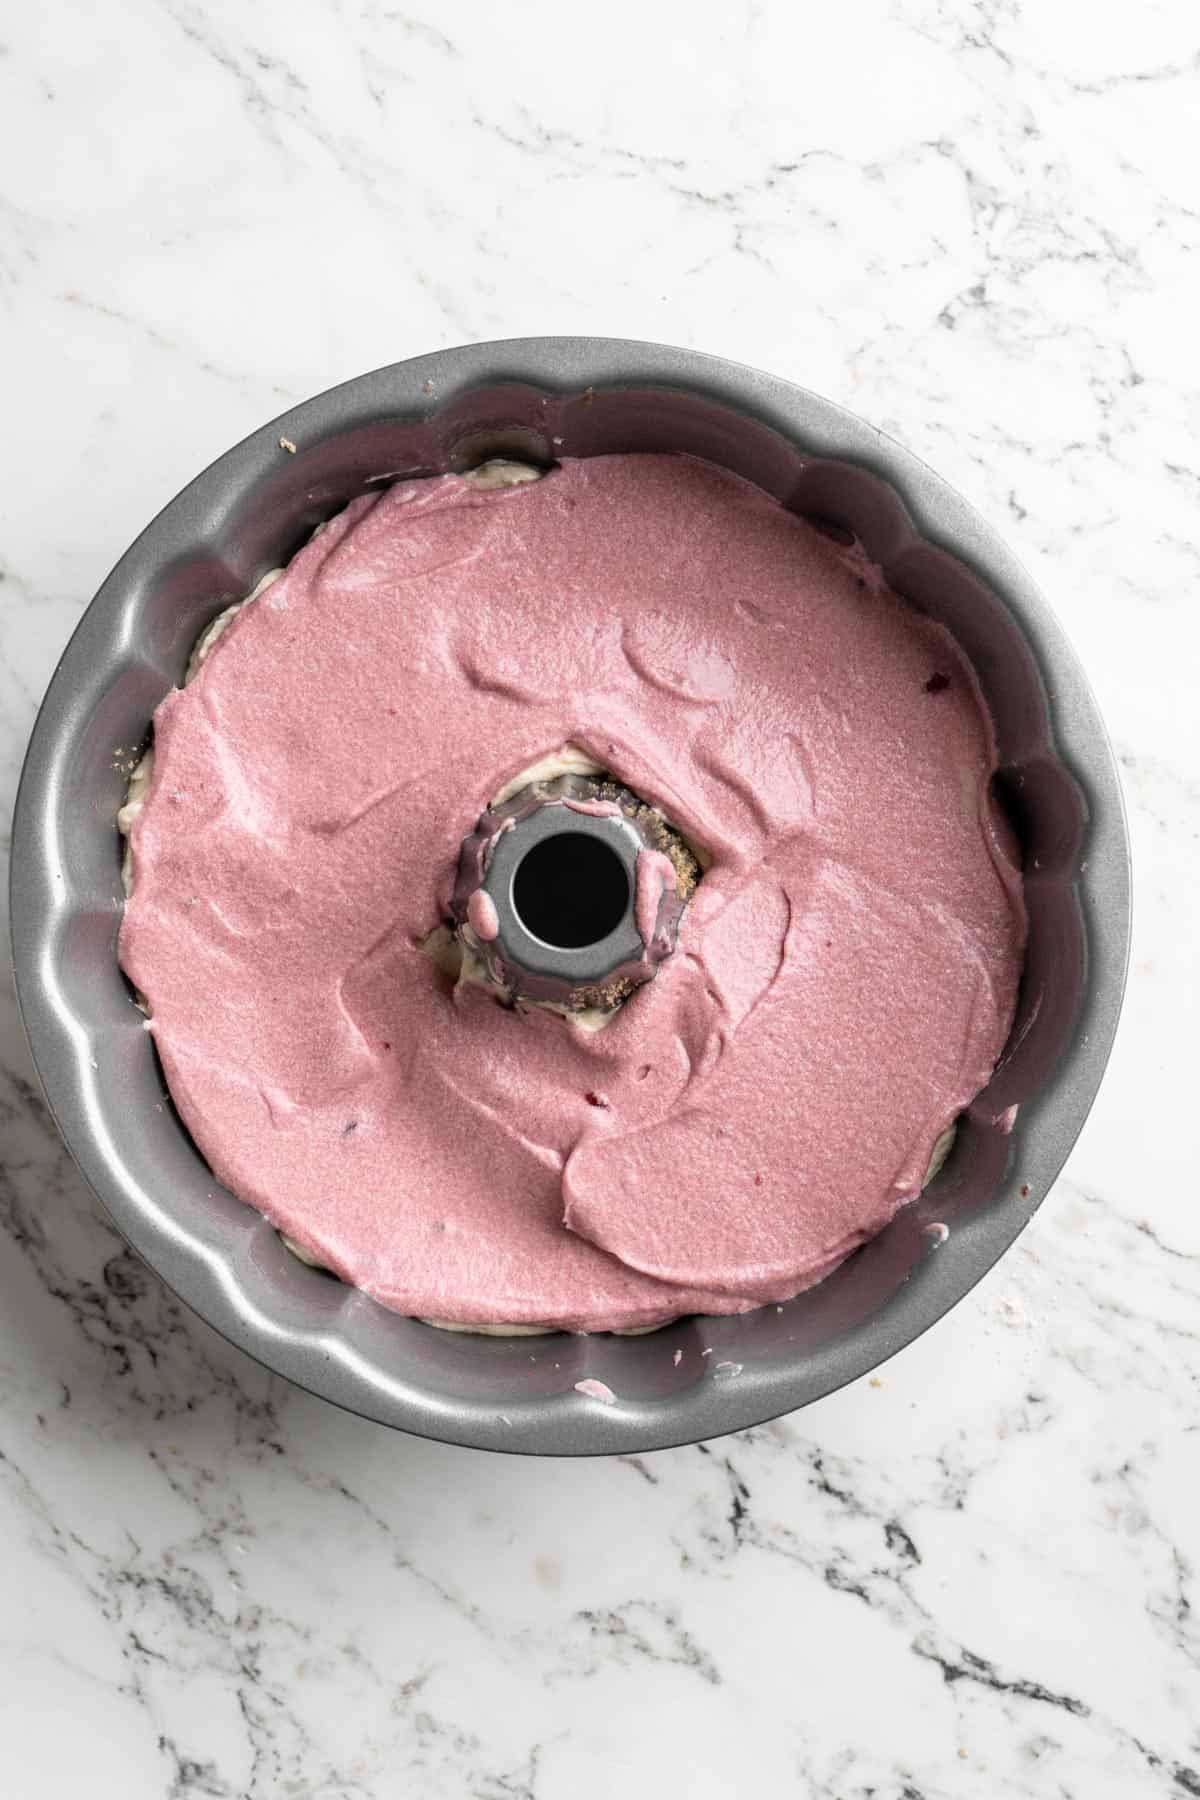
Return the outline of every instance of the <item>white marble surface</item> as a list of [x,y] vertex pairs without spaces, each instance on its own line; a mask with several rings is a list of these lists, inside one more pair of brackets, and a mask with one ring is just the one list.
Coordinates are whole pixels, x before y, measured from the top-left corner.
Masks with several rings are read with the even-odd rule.
[[705,1800],[743,1789],[810,1800],[1123,1800],[1200,1794],[1200,1212],[1194,1129],[1200,815],[1198,112],[1195,0],[1106,8],[1073,0],[851,0],[816,9],[781,0],[576,6],[203,0],[6,7],[0,50],[0,470],[0,763],[5,815],[36,702],[79,610],[135,531],[202,463],[285,404],[368,367],[462,339],[544,331],[620,333],[692,344],[769,366],[858,409],[931,460],[1000,526],[1046,587],[1078,643],[1112,725],[1126,779],[1137,865],[1136,946],[1124,1026],[1102,1097],[1066,1173],[1019,1246],[956,1314],[872,1380],[775,1426],[707,1447],[594,1465],[494,1459],[388,1435],[272,1380],[180,1309],[119,1242],[73,1173],[36,1099],[9,992],[0,1011],[0,1789],[8,1800],[288,1797],[292,1800],[590,1800],[676,1789]]

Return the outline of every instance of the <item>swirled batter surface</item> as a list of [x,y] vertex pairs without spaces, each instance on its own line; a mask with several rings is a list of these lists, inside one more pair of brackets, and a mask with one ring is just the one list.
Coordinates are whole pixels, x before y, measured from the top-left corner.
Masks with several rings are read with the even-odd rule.
[[[730,1312],[790,1296],[826,1273],[918,1191],[936,1138],[988,1079],[1013,1017],[1025,924],[1011,837],[989,803],[993,734],[971,670],[948,634],[891,595],[871,568],[734,476],[686,457],[614,456],[565,463],[538,482],[486,492],[455,476],[403,483],[352,503],[227,627],[190,686],[168,695],[156,713],[154,779],[131,834],[136,877],[121,936],[122,966],[150,1003],[152,1029],[177,1108],[219,1179],[338,1273],[401,1311],[468,1323],[526,1322],[589,1329],[641,1326],[692,1310]],[[677,950],[599,1033],[542,1010],[507,1011],[480,985],[454,985],[420,946],[447,908],[460,841],[506,780],[566,742],[579,746],[709,852],[712,862],[683,918]]]

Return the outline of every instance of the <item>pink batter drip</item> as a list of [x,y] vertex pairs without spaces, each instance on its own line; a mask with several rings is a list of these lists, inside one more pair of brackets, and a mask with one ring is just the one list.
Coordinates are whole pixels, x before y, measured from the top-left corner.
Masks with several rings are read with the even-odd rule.
[[643,849],[638,852],[636,867],[635,922],[644,945],[649,950],[657,927],[659,909],[664,891],[676,889],[676,871],[670,859],[660,851]]
[[585,800],[568,798],[563,802],[568,808],[579,813],[596,817],[612,816],[620,812],[620,808],[615,802],[607,800]]
[[480,940],[490,942],[499,935],[499,919],[496,907],[490,895],[482,889],[476,889],[470,896],[467,907],[468,922]]
[[616,1396],[610,1386],[595,1378],[586,1378],[574,1383],[575,1390],[586,1397],[593,1398],[605,1404],[615,1404]]
[[[739,479],[690,459],[627,456],[568,463],[538,483],[484,493],[455,477],[409,482],[356,501],[298,554],[269,597],[237,615],[193,682],[158,708],[153,788],[132,834],[137,878],[121,934],[122,965],[153,1006],[152,1030],[180,1113],[220,1180],[344,1276],[401,1311],[468,1322],[533,1321],[582,1329],[649,1324],[690,1310],[733,1312],[789,1296],[826,1273],[918,1188],[936,1137],[987,1080],[1012,1018],[1025,926],[1012,844],[986,805],[994,744],[971,670],[946,632],[903,605],[849,555]],[[502,783],[562,742],[576,743],[713,855],[669,958],[599,1034],[543,1010],[506,1011],[481,987],[454,989],[420,944],[446,910],[460,841]]]

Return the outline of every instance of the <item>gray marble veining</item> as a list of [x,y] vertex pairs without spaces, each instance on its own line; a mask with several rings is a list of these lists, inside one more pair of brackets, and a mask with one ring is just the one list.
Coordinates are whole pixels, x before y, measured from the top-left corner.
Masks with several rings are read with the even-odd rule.
[[556,330],[679,340],[776,369],[859,410],[924,455],[1004,529],[1065,618],[1113,727],[1129,802],[1137,880],[1131,992],[1108,1081],[1067,1172],[1016,1249],[958,1311],[874,1378],[779,1424],[696,1449],[590,1465],[489,1458],[389,1435],[284,1387],[186,1314],[117,1239],[77,1179],[36,1094],[7,988],[0,1002],[0,1670],[5,1798],[311,1800],[591,1800],[679,1787],[702,1800],[745,1786],[802,1800],[1167,1800],[1200,1793],[1200,1213],[1193,1133],[1200,871],[1198,218],[1194,192],[1200,89],[1194,7],[1084,8],[1074,0],[858,0],[818,14],[770,0],[715,7],[400,8],[365,0],[247,9],[226,0],[147,0],[80,11],[53,0],[7,17],[0,66],[0,299],[6,424],[0,554],[0,775],[5,830],[25,737],[59,648],[107,568],[154,510],[213,454],[291,401],[374,364],[463,339]]

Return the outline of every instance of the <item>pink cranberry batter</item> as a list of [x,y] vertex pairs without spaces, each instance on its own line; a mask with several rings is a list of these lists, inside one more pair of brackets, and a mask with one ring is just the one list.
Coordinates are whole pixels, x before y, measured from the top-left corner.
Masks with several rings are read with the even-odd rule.
[[[935,1139],[987,1080],[1012,1020],[1025,925],[1011,840],[988,804],[992,732],[971,671],[949,636],[891,595],[867,566],[740,480],[690,458],[616,456],[567,463],[539,482],[485,493],[455,477],[404,483],[351,504],[227,630],[195,681],[157,709],[154,783],[132,836],[137,880],[121,936],[122,965],[150,1002],[154,1035],[177,1107],[218,1178],[339,1273],[402,1312],[470,1323],[523,1322],[591,1329],[645,1325],[688,1311],[731,1312],[790,1296],[826,1273],[919,1190]],[[420,944],[446,911],[461,838],[507,779],[567,741],[580,746],[712,854],[671,956],[601,1032],[589,1033],[548,1010],[506,1011],[480,986],[453,987]]]

